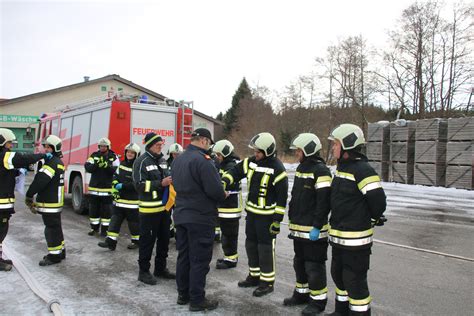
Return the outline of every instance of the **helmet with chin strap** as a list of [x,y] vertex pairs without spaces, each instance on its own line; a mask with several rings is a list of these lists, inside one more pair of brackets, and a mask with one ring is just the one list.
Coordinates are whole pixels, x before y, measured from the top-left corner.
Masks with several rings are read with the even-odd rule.
[[267,157],[272,155],[275,153],[276,149],[276,143],[275,138],[271,134],[267,132],[263,132],[256,135],[252,138],[250,142],[249,147],[255,150],[259,150],[263,152]]

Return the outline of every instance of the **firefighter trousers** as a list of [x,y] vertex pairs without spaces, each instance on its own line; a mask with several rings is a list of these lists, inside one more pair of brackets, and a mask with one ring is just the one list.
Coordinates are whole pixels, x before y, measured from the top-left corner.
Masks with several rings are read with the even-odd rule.
[[249,270],[250,277],[259,277],[261,283],[264,282],[273,284],[275,280],[275,251],[276,237],[271,234],[269,230],[273,220],[273,216],[255,214],[248,211],[246,219],[246,239],[245,246],[248,258]]
[[371,249],[353,250],[347,250],[336,247],[332,247],[331,275],[336,286],[336,311],[344,315],[371,315],[370,304],[371,298],[369,292],[367,278],[367,274],[370,264]]
[[237,245],[238,247],[239,219],[225,219],[219,218],[220,225],[222,234],[222,247],[224,254],[224,259],[229,261],[236,262],[238,258]]
[[41,213],[44,225],[45,225],[44,233],[47,244],[48,250],[48,255],[53,258],[57,258],[60,262],[63,252],[65,248],[64,238],[62,229],[61,218],[61,213],[59,212],[57,213]]
[[209,225],[195,224],[184,224],[176,225],[176,244],[178,252],[176,278],[179,296],[180,295],[190,298],[190,303],[195,304],[201,303],[205,298],[205,293],[206,277],[210,269],[209,265],[211,261],[212,257],[214,237],[214,227]]
[[120,232],[121,226],[124,220],[127,220],[132,242],[134,243],[138,243],[139,237],[139,221],[138,208],[136,209],[126,208],[114,206],[112,212],[112,214],[109,228],[107,232],[107,237],[114,243],[116,243]]
[[324,311],[327,303],[327,285],[326,270],[327,252],[328,244],[327,239],[316,241],[302,240],[294,239],[294,250],[295,254],[293,264],[296,275],[296,286],[295,291],[301,293],[309,293],[311,304],[315,305],[322,311]]
[[91,229],[98,231],[100,227],[103,235],[108,230],[110,222],[112,209],[112,196],[100,196],[89,194],[89,216]]
[[165,211],[155,213],[139,213],[139,233],[140,237],[139,248],[139,258],[138,260],[140,271],[145,272],[149,272],[151,264],[150,263],[153,251],[156,243],[156,251],[154,273],[160,273],[166,269],[166,261],[168,256],[168,252],[170,235],[170,225],[171,221],[169,212]]
[[0,260],[2,257],[2,245],[3,241],[7,235],[9,227],[9,220],[11,216],[11,213],[9,212],[2,212],[4,211],[0,212]]

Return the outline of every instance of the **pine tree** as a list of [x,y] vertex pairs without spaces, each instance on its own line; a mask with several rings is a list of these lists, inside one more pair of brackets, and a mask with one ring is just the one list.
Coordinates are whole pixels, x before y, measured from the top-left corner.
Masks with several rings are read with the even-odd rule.
[[251,91],[245,77],[244,77],[241,82],[232,99],[232,104],[230,109],[225,113],[224,118],[224,132],[225,136],[230,134],[234,128],[237,120],[237,114],[240,102],[243,98],[247,97],[251,97]]

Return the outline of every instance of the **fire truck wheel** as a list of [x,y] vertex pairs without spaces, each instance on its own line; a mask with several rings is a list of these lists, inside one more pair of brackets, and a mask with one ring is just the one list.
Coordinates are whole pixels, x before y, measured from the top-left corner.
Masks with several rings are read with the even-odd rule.
[[79,214],[86,214],[87,212],[87,200],[83,193],[83,189],[82,178],[81,176],[76,176],[73,181],[72,184],[72,190],[71,188],[72,196],[72,206],[74,211]]

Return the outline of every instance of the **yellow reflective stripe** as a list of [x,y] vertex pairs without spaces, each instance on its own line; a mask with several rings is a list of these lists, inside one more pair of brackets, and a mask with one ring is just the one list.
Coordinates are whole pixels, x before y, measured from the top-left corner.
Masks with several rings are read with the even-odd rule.
[[35,206],[39,208],[56,208],[61,207],[65,204],[63,202],[55,203],[39,202],[35,202]]
[[[306,232],[310,232],[313,227],[314,226],[307,226],[290,223],[289,225],[289,229],[292,230],[296,230]],[[323,232],[323,231],[327,231],[329,228],[329,224],[325,224],[320,231]]]
[[285,171],[283,172],[275,178],[274,183],[273,181],[273,185],[274,185],[283,179],[287,177],[287,173]]
[[102,188],[90,187],[90,186],[88,187],[89,191],[105,192],[112,192],[112,188]]
[[61,243],[61,245],[54,247],[48,247],[48,251],[61,250],[63,249],[63,245]]
[[139,204],[140,201],[138,200],[129,200],[121,199],[117,199],[116,202],[127,204],[129,204],[134,205]]
[[281,215],[285,214],[285,207],[276,206],[275,209],[275,213],[279,214],[283,214]]
[[248,158],[245,158],[243,164],[243,170],[244,174],[247,174],[248,170],[248,162],[249,162]]
[[57,163],[57,168],[62,170],[66,170],[65,169],[64,165],[58,164]]
[[236,255],[227,256],[223,256],[226,258],[224,259],[234,260],[238,259],[238,254],[234,254]]
[[336,170],[336,177],[342,178],[353,181],[357,181],[356,180],[354,175],[349,173],[343,172]]
[[14,152],[6,152],[4,157],[3,162],[5,169],[9,170],[14,169],[14,167],[12,161],[15,154]]
[[359,238],[368,237],[373,235],[373,230],[372,228],[364,231],[341,231],[334,229],[331,228],[329,232],[331,236],[334,236],[344,238]]
[[1,200],[0,198],[0,203],[13,203],[15,202],[15,198],[2,198]]
[[311,289],[310,294],[316,296],[314,295],[319,295],[324,294],[328,292],[328,288],[326,287],[320,290],[312,290]]
[[348,292],[345,290],[340,290],[340,289],[336,287],[336,290],[335,291],[337,295],[346,296],[348,295]]
[[253,213],[263,215],[273,215],[274,213],[274,209],[264,210],[263,210],[249,206],[248,204],[246,207],[246,209],[247,211]]
[[354,299],[349,297],[349,303],[352,305],[366,305],[370,303],[371,301],[371,296],[366,297],[368,298],[362,299]]
[[377,175],[373,175],[375,176],[370,176],[365,178],[358,183],[358,187],[360,191],[361,190],[367,185],[374,182],[379,182],[381,181],[379,176]]
[[139,207],[139,212],[142,213],[156,213],[160,212],[165,211],[165,207],[163,206],[159,207],[145,208]]
[[308,283],[304,283],[304,284],[296,282],[296,287],[299,288],[307,288],[309,286]]
[[306,173],[296,172],[295,175],[295,177],[302,178],[307,178],[314,179],[314,174],[312,173]]
[[161,206],[163,204],[162,201],[140,201],[139,204],[140,206],[147,207],[152,207]]
[[317,178],[315,187],[317,188],[315,189],[320,189],[322,188],[329,187],[331,186],[332,178],[329,176],[321,176]]
[[148,140],[145,144],[145,146],[149,144],[153,141],[159,137],[161,137],[159,135],[155,135],[155,136]]
[[145,182],[145,187],[144,192],[150,192],[151,188],[151,181],[147,180]]
[[107,234],[107,236],[114,237],[118,237],[119,235],[119,233],[112,232],[108,231]]
[[94,158],[90,157],[89,157],[86,162],[89,163],[94,164],[95,160],[94,162]]
[[222,179],[225,179],[226,178],[230,180],[229,186],[230,185],[234,182],[234,180],[231,174],[227,173],[225,173],[222,177]]
[[131,172],[133,171],[133,169],[122,165],[120,165],[119,168],[120,169]]
[[321,176],[319,177],[318,177],[316,182],[318,183],[323,182],[327,182],[327,181],[331,182],[332,181],[332,177],[328,176]]
[[46,174],[50,177],[53,178],[55,174],[56,171],[54,169],[47,165],[43,165],[41,169],[40,168],[39,172],[42,172]]
[[224,213],[232,213],[241,212],[241,209],[239,208],[218,208],[218,211]]
[[139,240],[139,235],[131,235],[131,239],[134,240]]

